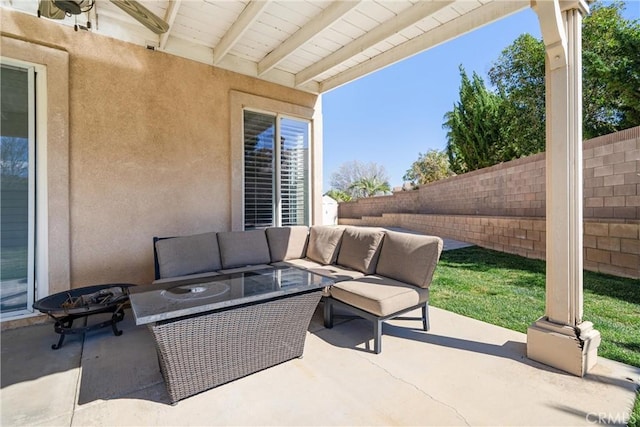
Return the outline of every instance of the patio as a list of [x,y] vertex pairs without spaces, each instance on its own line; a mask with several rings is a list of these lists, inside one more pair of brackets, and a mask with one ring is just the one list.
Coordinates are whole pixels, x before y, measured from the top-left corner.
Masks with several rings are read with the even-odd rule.
[[330,330],[323,327],[320,305],[309,328],[304,356],[205,392],[171,406],[158,366],[152,338],[146,327],[136,327],[129,311],[120,325],[125,334],[117,338],[107,329],[91,332],[84,338],[70,336],[60,350],[54,352],[49,346],[57,340],[50,324],[36,325],[2,332],[1,425],[561,425],[626,424],[640,379],[640,369],[601,358],[593,370],[583,378],[567,374],[526,358],[526,335],[488,324],[435,308],[431,309],[432,329],[429,333],[422,332],[417,321],[395,319],[384,326],[383,353],[371,354],[371,327],[365,320],[341,320]]
[[[583,316],[581,304],[582,194],[576,183],[581,182],[580,151],[582,146],[580,64],[582,16],[589,12],[584,0],[543,2],[522,1],[380,2],[145,1],[170,30],[161,34],[150,34],[107,1],[87,1],[87,9],[78,16],[48,16],[61,19],[38,19],[39,1],[1,2],[3,62],[24,74],[24,93],[40,94],[16,110],[25,123],[22,130],[7,136],[40,141],[29,154],[29,165],[39,165],[29,182],[39,182],[22,193],[36,201],[40,208],[21,216],[31,249],[24,262],[31,262],[27,291],[35,300],[57,292],[97,283],[150,283],[152,262],[148,247],[153,235],[188,235],[210,230],[240,230],[257,224],[244,209],[255,195],[242,183],[255,177],[245,165],[245,152],[254,156],[256,136],[242,131],[257,110],[262,120],[278,118],[275,136],[282,123],[292,124],[304,141],[295,150],[306,173],[305,219],[296,219],[291,222],[317,224],[321,219],[322,173],[322,94],[337,87],[519,11],[532,8],[539,19],[547,56],[547,167],[545,180],[555,184],[546,190],[546,231],[559,242],[546,248],[549,261],[546,313],[531,327],[526,349],[530,357],[581,376],[592,367],[600,335]],[[29,322],[30,307],[29,303],[13,314],[16,328]],[[274,186],[265,207],[279,206],[282,190]],[[266,221],[281,225],[284,213],[278,207]],[[277,149],[269,154],[274,165],[282,164]],[[293,171],[275,169],[276,182]],[[74,31],[80,21],[96,31]]]
[[[35,298],[91,284],[116,282],[149,283],[152,279],[151,236],[188,235],[211,230],[243,230],[244,111],[264,111],[276,117],[291,116],[311,130],[307,147],[309,172],[310,224],[321,218],[322,122],[322,93],[501,18],[535,5],[548,55],[548,156],[546,181],[555,183],[547,192],[547,232],[559,242],[546,248],[549,262],[546,313],[535,325],[533,338],[433,308],[431,332],[421,332],[415,322],[394,321],[385,326],[382,355],[366,352],[371,329],[365,321],[353,320],[327,331],[317,314],[310,328],[304,359],[295,360],[182,401],[176,406],[169,405],[149,331],[134,325],[130,312],[122,324],[124,335],[116,338],[107,330],[93,332],[84,339],[70,338],[58,352],[49,348],[57,339],[50,324],[23,326],[33,322],[28,303],[24,313],[3,323],[0,400],[2,425],[278,424],[563,425],[625,422],[638,386],[640,370],[601,359],[593,369],[583,361],[595,355],[600,336],[582,316],[581,250],[582,196],[576,183],[582,179],[578,161],[581,148],[579,67],[572,55],[580,52],[580,22],[587,9],[586,2],[472,1],[400,3],[403,10],[381,10],[378,2],[215,2],[232,9],[224,23],[215,9],[206,14],[193,8],[211,6],[210,2],[167,1],[153,7],[172,23],[173,33],[151,39],[145,29],[117,17],[110,21],[110,3],[102,0],[84,22],[102,22],[95,32],[74,32],[70,16],[63,25],[35,17],[38,2],[1,1],[2,49],[11,64],[41,78],[27,85],[43,97],[36,99],[38,152],[30,153],[30,164],[38,157],[37,189],[30,193],[40,208],[27,219],[33,230],[33,270],[39,282],[28,285]],[[328,39],[332,49],[304,47],[332,25],[345,26],[347,17],[363,27],[346,39]],[[305,11],[286,11],[286,34],[278,21],[263,31],[278,34],[265,46],[262,31],[248,31],[280,14],[283,5]],[[188,30],[202,15],[213,20],[203,27],[217,34]],[[528,355],[578,375],[574,376],[528,359]],[[407,40],[394,40],[401,30]]]

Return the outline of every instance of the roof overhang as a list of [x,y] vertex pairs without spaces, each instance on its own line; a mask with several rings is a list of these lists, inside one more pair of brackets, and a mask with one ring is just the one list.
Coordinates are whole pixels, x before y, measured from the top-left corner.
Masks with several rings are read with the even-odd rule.
[[[279,84],[313,93],[325,92],[443,43],[475,29],[530,7],[530,0],[454,0],[448,1],[384,0],[310,0],[304,1],[282,0],[143,0],[139,2],[170,24],[168,32],[157,36],[107,0],[96,0],[94,8],[89,12],[59,20],[62,25],[91,22],[91,31],[107,36]],[[37,15],[38,0],[0,0],[1,6]]]

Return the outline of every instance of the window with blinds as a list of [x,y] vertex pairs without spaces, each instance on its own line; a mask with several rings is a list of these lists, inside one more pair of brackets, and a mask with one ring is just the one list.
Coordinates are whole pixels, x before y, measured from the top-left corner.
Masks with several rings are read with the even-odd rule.
[[276,117],[249,111],[244,111],[244,214],[245,229],[249,229],[274,226],[274,192],[275,188],[274,169],[276,126]]
[[308,225],[310,205],[309,196],[309,121],[244,110],[244,229],[262,228],[271,226]]

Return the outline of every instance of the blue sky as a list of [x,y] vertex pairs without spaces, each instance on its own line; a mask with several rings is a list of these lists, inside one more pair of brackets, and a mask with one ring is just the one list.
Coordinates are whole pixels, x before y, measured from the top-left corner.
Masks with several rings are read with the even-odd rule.
[[[475,71],[489,84],[487,73],[491,65],[499,56],[502,50],[513,42],[520,34],[528,33],[540,39],[540,33],[537,17],[531,9],[527,9],[408,59],[329,92],[323,95],[324,136],[323,181],[324,192],[330,189],[330,176],[345,162],[355,160],[363,162],[373,162],[385,166],[392,187],[403,185],[402,176],[420,154],[432,149],[444,150],[446,143],[446,131],[442,128],[443,116],[459,98],[458,94],[460,82],[459,65],[463,65],[469,76]],[[640,18],[640,2],[636,0],[627,1],[625,16],[632,19]]]

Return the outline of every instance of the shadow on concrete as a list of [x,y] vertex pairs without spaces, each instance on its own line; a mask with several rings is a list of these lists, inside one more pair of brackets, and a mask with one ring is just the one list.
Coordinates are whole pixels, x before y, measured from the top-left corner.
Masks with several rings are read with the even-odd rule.
[[[444,347],[510,359],[534,366],[546,366],[533,361],[526,357],[526,346],[523,342],[509,341],[502,345],[498,345],[452,337],[439,335],[423,331],[420,327],[400,326],[384,322],[383,326],[382,347],[384,353],[384,346],[385,336],[392,336]],[[338,347],[349,348],[354,350],[373,353],[373,349],[369,345],[373,339],[373,332],[371,323],[365,320],[357,319],[340,326],[316,332],[316,335],[329,343]]]
[[[52,322],[4,331],[0,336],[1,355],[0,364],[0,387],[4,389],[16,384],[33,382],[45,379],[53,384],[69,384],[68,391],[75,390],[75,396],[70,396],[77,405],[86,405],[92,402],[120,399],[136,399],[171,405],[160,370],[153,338],[147,327],[136,325],[131,310],[127,308],[123,321],[117,324],[123,335],[115,336],[110,327],[90,331],[84,335],[68,335],[60,349],[52,350],[51,345],[58,342],[59,336],[54,331]],[[308,330],[323,330],[322,311],[319,307]],[[90,322],[96,323],[109,319],[110,313],[92,316]],[[87,319],[80,319],[75,326],[79,326]]]
[[[50,377],[56,374],[64,374],[55,381],[73,384],[79,383],[77,394],[77,404],[82,405],[93,401],[123,398],[138,398],[164,403],[170,403],[159,368],[153,340],[147,328],[136,326],[131,311],[126,309],[124,321],[118,323],[118,328],[124,332],[121,336],[115,336],[110,328],[104,328],[88,332],[84,335],[68,335],[60,349],[54,351],[50,346],[58,342],[59,335],[54,332],[52,323],[48,323],[3,331],[1,335],[0,387],[4,389],[15,384],[24,383]],[[112,314],[106,313],[91,317],[90,323],[97,323],[108,319]],[[79,319],[76,326],[80,325],[88,319]]]
[[556,410],[575,415],[577,417],[581,420],[585,420],[589,424],[595,425],[616,426],[624,427],[627,426],[630,419],[630,413],[606,413],[594,411],[595,412],[588,412],[565,405],[556,403],[552,403],[547,405]]
[[[573,377],[573,375],[528,358],[526,354],[526,343],[519,341],[510,340],[501,345],[425,332],[419,327],[414,327],[408,322],[406,327],[388,323],[383,323],[382,349],[384,353],[385,337],[391,336],[423,343],[512,360],[537,369],[562,376]],[[373,327],[369,321],[357,318],[343,322],[343,324],[335,324],[332,329],[325,329],[311,332],[333,346],[351,349],[355,351],[373,353]],[[607,375],[607,370],[594,369],[588,374],[584,376],[584,380],[608,384],[631,391],[640,390],[640,380],[638,368],[628,366],[629,370],[626,376],[619,377]],[[419,320],[414,321],[419,325]]]
[[[619,387],[632,391],[636,392],[640,392],[640,378],[637,374],[629,373],[628,377],[620,378],[616,378],[611,376],[599,374],[592,371],[583,377],[585,380],[597,382],[606,384],[610,384]],[[638,368],[632,367],[632,369],[638,370]]]
[[52,350],[51,345],[58,342],[59,335],[54,332],[53,323],[43,324],[3,331],[0,337],[1,356],[0,361],[0,387],[5,388],[15,384],[34,380],[54,374],[65,372],[79,368],[82,349],[82,336],[71,336],[67,337],[63,346],[57,350]]
[[98,400],[106,400],[122,398],[136,398],[163,403],[170,403],[159,367],[153,339],[147,328],[143,326],[136,326],[131,311],[127,310],[123,321],[117,325],[124,333],[120,336],[116,336],[107,328],[86,336],[81,361],[82,371],[78,396],[78,404],[83,405]]

